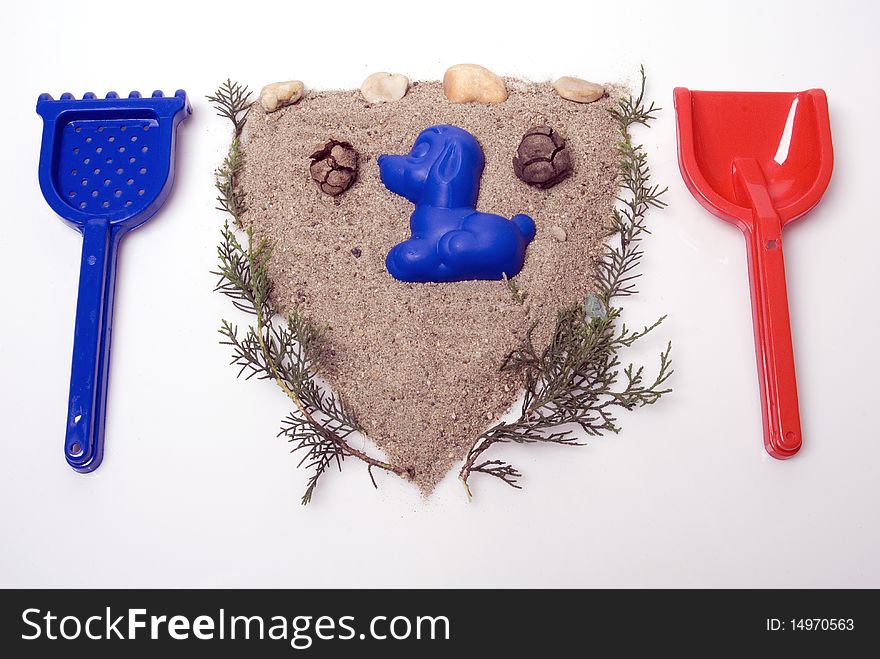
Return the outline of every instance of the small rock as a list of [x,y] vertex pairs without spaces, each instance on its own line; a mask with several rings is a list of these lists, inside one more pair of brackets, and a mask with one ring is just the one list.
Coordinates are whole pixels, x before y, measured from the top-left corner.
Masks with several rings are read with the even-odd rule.
[[358,247],[354,247],[356,248],[351,249],[351,254],[356,258],[360,258],[362,254],[362,250]]
[[357,154],[350,143],[330,139],[323,147],[311,155],[310,174],[323,192],[334,197],[348,189],[355,182],[357,175]]
[[584,309],[585,316],[590,320],[598,318],[603,319],[607,318],[607,311],[602,301],[595,294],[591,293],[585,298]]
[[393,74],[385,72],[378,72],[367,77],[362,84],[360,90],[365,100],[372,104],[398,101],[406,95],[409,87],[409,79],[401,74]]
[[603,86],[574,77],[564,76],[555,81],[553,85],[558,94],[565,99],[580,103],[590,103],[600,99],[605,95],[605,89]]
[[556,226],[552,226],[549,228],[549,232],[553,239],[559,242],[566,242],[567,236],[565,230],[560,227]]
[[456,103],[465,103],[474,102],[488,104],[500,103],[507,100],[508,94],[505,84],[502,79],[484,67],[474,64],[459,64],[451,67],[445,72],[443,80],[444,93],[449,100]]
[[516,155],[513,159],[513,166],[516,176],[528,184],[544,189],[552,187],[570,175],[572,171],[571,158],[564,139],[549,126],[537,126],[528,130],[524,135],[517,149]]
[[271,83],[263,87],[260,93],[259,100],[264,110],[268,113],[270,113],[296,102],[302,98],[304,91],[304,86],[303,82],[296,80],[280,82]]

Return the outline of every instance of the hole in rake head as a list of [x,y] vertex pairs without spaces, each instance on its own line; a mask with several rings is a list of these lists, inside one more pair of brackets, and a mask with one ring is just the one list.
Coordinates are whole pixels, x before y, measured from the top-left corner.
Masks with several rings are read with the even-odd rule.
[[145,192],[145,190],[143,189],[139,189],[138,191],[138,195],[141,196],[143,196]]
[[106,201],[102,202],[102,207],[107,208],[109,205],[109,201]]
[[130,200],[127,200],[124,205],[127,207],[129,207],[134,203]]
[[141,152],[143,153],[147,153],[148,152],[148,148],[149,147],[145,146],[141,148]]
[[115,141],[115,137],[114,136],[110,136],[108,139],[108,142],[112,142],[111,143]]
[[84,201],[82,202],[80,202],[79,207],[82,209],[86,207],[86,202]]

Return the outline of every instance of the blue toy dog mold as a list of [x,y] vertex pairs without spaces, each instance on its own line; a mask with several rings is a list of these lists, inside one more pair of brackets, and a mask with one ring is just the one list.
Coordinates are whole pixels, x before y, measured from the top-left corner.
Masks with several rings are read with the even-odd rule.
[[411,238],[391,248],[386,258],[387,271],[397,280],[413,282],[447,282],[469,280],[496,280],[517,275],[523,266],[526,247],[535,237],[535,223],[528,215],[519,214],[508,220],[502,216],[475,211],[484,159],[481,148],[475,137],[461,128],[450,125],[437,125],[421,131],[408,155],[381,155],[378,160],[382,182],[389,190],[406,198],[416,206],[410,220]]

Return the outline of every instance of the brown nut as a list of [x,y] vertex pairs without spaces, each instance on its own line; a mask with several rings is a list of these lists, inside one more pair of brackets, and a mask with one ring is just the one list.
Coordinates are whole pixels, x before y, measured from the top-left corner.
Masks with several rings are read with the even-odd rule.
[[348,189],[356,181],[358,164],[356,152],[350,143],[330,139],[322,148],[311,155],[311,164],[309,170],[312,177],[323,192],[334,197]]
[[537,126],[528,130],[523,137],[517,149],[517,153],[513,160],[513,166],[516,176],[528,184],[543,189],[552,187],[570,175],[572,171],[571,155],[565,145],[565,140],[549,126]]

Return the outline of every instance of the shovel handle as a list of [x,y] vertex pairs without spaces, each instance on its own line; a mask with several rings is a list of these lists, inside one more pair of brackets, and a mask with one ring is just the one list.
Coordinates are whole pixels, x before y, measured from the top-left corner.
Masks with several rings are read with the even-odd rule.
[[93,471],[100,465],[103,455],[104,422],[110,349],[113,299],[115,284],[117,246],[122,233],[112,228],[106,219],[89,220],[83,227],[83,245],[76,314],[67,424],[64,451],[67,462],[75,470],[83,473]]
[[785,272],[781,221],[772,203],[760,165],[754,159],[736,159],[735,172],[751,202],[754,220],[746,234],[757,363],[761,396],[765,448],[771,456],[781,459],[792,457],[800,449],[802,441]]

